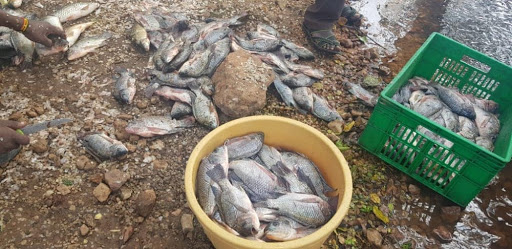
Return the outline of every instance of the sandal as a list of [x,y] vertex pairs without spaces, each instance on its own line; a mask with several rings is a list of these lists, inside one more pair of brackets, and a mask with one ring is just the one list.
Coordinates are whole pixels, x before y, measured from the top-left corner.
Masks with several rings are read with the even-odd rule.
[[308,28],[303,23],[302,27],[305,34],[308,39],[312,44],[315,48],[321,51],[332,54],[341,54],[340,43],[336,38],[332,30],[312,30]]
[[347,19],[347,25],[352,26],[358,27],[361,26],[363,17],[363,15],[362,15],[356,11],[353,7],[349,6],[345,6],[342,10],[341,16]]

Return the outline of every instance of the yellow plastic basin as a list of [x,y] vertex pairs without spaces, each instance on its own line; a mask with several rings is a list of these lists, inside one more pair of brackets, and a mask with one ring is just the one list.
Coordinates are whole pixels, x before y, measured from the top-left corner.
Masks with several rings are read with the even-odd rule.
[[[187,200],[191,209],[202,226],[206,234],[215,247],[219,249],[285,248],[290,249],[319,248],[332,232],[337,228],[348,211],[352,195],[352,183],[351,172],[345,159],[336,146],[324,135],[314,128],[301,122],[286,118],[270,116],[252,116],[235,120],[220,126],[208,134],[197,144],[188,161],[185,173],[185,188]],[[314,233],[300,239],[286,242],[257,242],[238,237],[230,233],[209,218],[204,212],[198,202],[195,192],[195,179],[201,159],[210,153],[217,147],[224,143],[226,139],[239,136],[258,131],[265,132],[265,144],[302,153],[312,160],[319,168],[325,179],[331,187],[338,190],[339,196],[339,201],[336,213],[327,223]]]

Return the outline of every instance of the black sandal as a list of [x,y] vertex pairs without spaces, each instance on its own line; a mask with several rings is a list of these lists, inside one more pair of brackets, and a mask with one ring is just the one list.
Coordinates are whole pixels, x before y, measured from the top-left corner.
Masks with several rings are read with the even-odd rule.
[[341,16],[347,19],[347,25],[352,26],[358,27],[361,26],[363,17],[364,16],[359,13],[353,7],[349,6],[345,6],[342,10],[342,12]]
[[332,30],[312,30],[308,28],[303,23],[302,27],[305,34],[308,39],[312,44],[315,48],[321,51],[332,54],[341,54],[340,43],[336,38]]

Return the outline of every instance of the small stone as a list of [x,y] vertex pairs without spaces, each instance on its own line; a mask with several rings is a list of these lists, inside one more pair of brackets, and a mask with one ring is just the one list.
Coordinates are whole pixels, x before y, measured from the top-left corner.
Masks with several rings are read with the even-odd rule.
[[328,128],[334,132],[336,134],[341,134],[343,132],[344,122],[345,121],[340,120],[336,120],[334,121],[333,121],[328,124]]
[[188,233],[193,231],[194,227],[193,226],[193,220],[194,216],[191,214],[183,214],[181,217],[181,221],[182,231],[184,234],[188,234]]
[[76,166],[78,169],[82,169],[82,170],[84,169],[86,165],[89,160],[89,158],[87,156],[83,155],[81,156],[79,156],[76,160]]
[[391,74],[391,69],[388,67],[381,65],[380,67],[379,65],[378,72],[379,74],[385,76],[387,76]]
[[99,184],[102,182],[104,177],[102,173],[97,173],[93,175],[91,175],[88,179],[88,180],[94,183]]
[[75,211],[76,210],[76,206],[74,205],[70,205],[69,210],[71,211]]
[[37,140],[34,144],[31,145],[33,151],[39,154],[46,152],[48,149],[47,141],[43,139],[39,139],[41,140]]
[[123,141],[127,141],[130,137],[130,134],[123,130],[116,130],[114,134],[117,140]]
[[366,233],[367,238],[370,243],[378,247],[380,247],[382,244],[382,240],[383,240],[382,236],[376,229],[370,228],[369,228]]
[[63,185],[59,185],[57,188],[57,192],[62,195],[66,195],[70,193],[71,193],[71,191],[70,187]]
[[182,211],[182,209],[178,209],[170,213],[172,214],[172,215],[176,217],[180,215]]
[[128,122],[123,120],[117,119],[119,120],[115,120],[113,124],[115,129],[118,130],[124,130],[126,127],[128,123],[126,123]]
[[17,121],[21,119],[23,116],[24,115],[20,112],[16,112],[14,113],[9,116],[9,120],[13,120]]
[[379,77],[377,76],[371,75],[373,74],[367,74],[364,79],[362,84],[365,86],[369,87],[373,87],[377,86],[381,84],[381,81]]
[[355,110],[351,110],[351,115],[354,116],[358,116],[356,117],[362,116],[363,113],[360,111]]
[[155,160],[154,159],[153,164],[154,169],[159,170],[163,170],[167,169],[168,165],[169,164],[165,161],[161,160]]
[[415,185],[411,184],[408,187],[408,189],[412,196],[413,195],[419,195],[421,191],[421,189]]
[[82,226],[80,228],[80,233],[82,236],[86,236],[89,232],[90,230],[88,226],[84,224],[82,224]]
[[137,147],[137,146],[130,144],[126,144],[125,146],[127,147],[128,151],[132,153],[136,151]]
[[350,39],[346,38],[342,39],[339,40],[339,41],[342,46],[346,48],[352,48],[354,46],[352,41]]
[[327,134],[327,136],[331,141],[336,142],[341,139],[338,137],[338,136],[331,133]]
[[101,215],[103,214],[99,213],[95,215],[94,218],[96,220],[101,220],[103,216]]
[[27,245],[28,241],[26,240],[22,240],[20,243],[20,245],[24,246]]
[[132,235],[134,231],[134,228],[131,226],[127,226],[129,227],[125,227],[123,233],[123,243],[125,243],[129,240]]
[[116,117],[123,120],[132,120],[133,118],[133,116],[128,114],[121,114]]
[[29,116],[31,118],[37,117],[38,116],[37,112],[33,111],[35,110],[31,110],[27,112],[27,116]]
[[454,223],[458,221],[460,217],[461,213],[461,208],[458,206],[449,206],[447,207],[442,207],[441,210],[441,217],[443,220],[444,221],[448,223]]
[[136,105],[138,107],[136,108],[143,109],[147,108],[149,104],[148,101],[144,100],[140,100],[142,101],[138,101]]
[[125,187],[122,187],[120,191],[121,193],[121,198],[122,200],[126,200],[130,198],[132,196],[133,190]]
[[135,206],[136,206],[135,210],[139,215],[143,217],[147,217],[151,212],[156,202],[156,194],[154,190],[150,189],[142,192],[138,195]]
[[109,186],[112,191],[116,191],[120,189],[123,184],[129,179],[129,175],[126,174],[118,169],[114,169],[105,173],[105,181]]
[[452,241],[453,237],[451,233],[445,226],[441,225],[439,226],[433,230],[434,234],[436,234],[442,243],[447,243]]
[[101,183],[94,189],[93,194],[100,202],[105,202],[108,198],[111,192],[110,188],[105,184],[103,183]]
[[40,115],[44,114],[45,110],[44,111],[44,107],[40,106],[35,106],[37,107],[34,107],[35,112],[39,115]]

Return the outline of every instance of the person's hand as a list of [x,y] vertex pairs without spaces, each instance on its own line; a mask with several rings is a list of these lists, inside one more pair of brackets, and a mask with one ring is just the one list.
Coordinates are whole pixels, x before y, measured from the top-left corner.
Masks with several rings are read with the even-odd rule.
[[21,122],[12,121],[8,120],[0,120],[0,154],[3,154],[17,148],[21,145],[27,145],[30,141],[28,136],[22,135],[14,130],[22,128],[26,125]]
[[66,39],[66,35],[64,31],[52,25],[47,22],[41,21],[30,20],[28,28],[23,33],[27,38],[37,43],[40,43],[50,48],[53,44],[53,41],[47,37],[51,35],[62,38],[62,39]]

